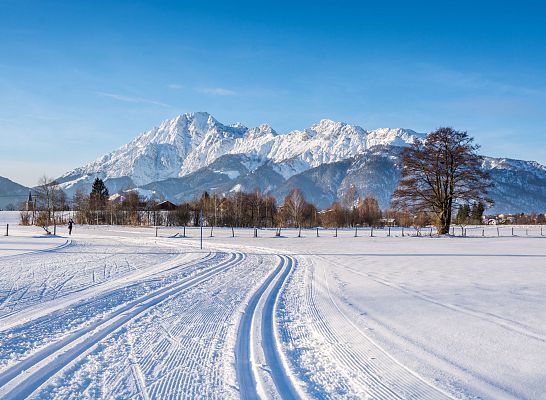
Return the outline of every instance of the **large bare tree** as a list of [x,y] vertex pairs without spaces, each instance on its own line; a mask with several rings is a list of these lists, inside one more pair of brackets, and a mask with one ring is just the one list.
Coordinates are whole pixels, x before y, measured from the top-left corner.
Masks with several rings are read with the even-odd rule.
[[435,216],[439,234],[445,234],[449,232],[454,204],[458,203],[481,202],[492,204],[491,200],[487,197],[488,190],[493,186],[488,173],[482,169],[482,158],[477,153],[479,146],[474,143],[474,139],[463,131],[457,131],[452,128],[444,127],[429,134],[424,141],[417,141],[411,146],[403,151],[402,156],[403,165],[400,182],[393,196],[393,206],[399,209],[411,211],[416,214],[422,212],[431,213]]

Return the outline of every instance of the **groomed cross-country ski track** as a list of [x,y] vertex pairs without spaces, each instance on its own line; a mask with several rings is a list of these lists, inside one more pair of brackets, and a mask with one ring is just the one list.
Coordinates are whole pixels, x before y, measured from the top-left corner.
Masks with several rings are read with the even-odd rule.
[[[185,238],[177,228],[162,229],[156,238],[153,230],[141,228],[81,227],[73,237],[40,238],[32,228],[19,227],[0,244],[0,399],[47,398],[102,398],[168,399],[187,398],[240,399],[358,398],[387,399],[546,398],[546,375],[541,367],[546,355],[546,335],[544,250],[530,239],[524,252],[518,239],[477,239],[463,243],[455,239],[400,237],[354,238],[351,232],[299,238],[288,230],[281,238],[265,230],[253,239],[254,231],[217,229],[201,250],[198,231],[189,229]],[[493,264],[496,278],[491,278]]]

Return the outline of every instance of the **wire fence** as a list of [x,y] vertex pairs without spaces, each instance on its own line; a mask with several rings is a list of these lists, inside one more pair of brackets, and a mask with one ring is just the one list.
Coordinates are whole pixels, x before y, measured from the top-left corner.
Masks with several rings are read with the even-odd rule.
[[[276,237],[280,238],[287,237],[338,237],[342,238],[357,237],[438,237],[437,229],[432,226],[418,228],[414,227],[363,227],[341,228],[328,228],[320,227],[308,228],[262,227],[248,228],[225,226],[205,226],[201,227],[189,226],[138,226],[144,235],[151,231],[155,237],[201,237],[201,229],[204,237]],[[486,225],[464,226],[453,225],[450,230],[450,236],[454,237],[473,238],[482,237],[486,238],[505,237],[546,237],[546,227],[542,225]],[[8,219],[0,222],[0,236],[10,236],[14,229],[20,226],[18,222]],[[121,225],[89,225],[96,227],[93,229],[113,229],[121,227]],[[50,227],[51,233],[56,234],[58,226],[54,224]]]
[[[421,228],[409,227],[379,227],[329,228],[318,227],[312,228],[281,228],[277,227],[267,228],[246,228],[209,226],[199,227],[190,226],[180,227],[173,226],[163,227],[153,227],[154,236],[159,237],[168,237],[193,238],[200,237],[202,232],[203,237],[210,238],[246,237],[251,238],[305,238],[318,237],[347,238],[364,237],[378,238],[401,237],[439,237],[436,228],[430,226]],[[546,237],[546,227],[540,225],[518,226],[503,226],[493,227],[484,225],[480,226],[454,227],[450,230],[450,236],[455,237],[469,238],[524,237]]]

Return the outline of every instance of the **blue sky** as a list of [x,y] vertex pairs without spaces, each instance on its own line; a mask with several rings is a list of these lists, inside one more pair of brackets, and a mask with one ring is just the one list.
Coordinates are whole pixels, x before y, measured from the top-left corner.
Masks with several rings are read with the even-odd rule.
[[208,111],[223,123],[241,122],[250,127],[267,121],[279,132],[305,128],[323,117],[353,123],[368,129],[383,127],[402,127],[427,132],[445,124],[472,133],[485,154],[535,160],[546,164],[546,7],[538,1],[502,2],[316,1],[312,2],[100,1],[46,1],[0,0],[0,175],[33,186],[42,174],[55,177],[114,149],[167,118],[189,111]]

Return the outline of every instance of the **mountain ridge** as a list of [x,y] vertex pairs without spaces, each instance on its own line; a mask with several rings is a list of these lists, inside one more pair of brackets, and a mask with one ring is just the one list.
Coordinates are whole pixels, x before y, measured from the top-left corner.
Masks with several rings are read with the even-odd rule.
[[68,172],[58,179],[64,189],[73,192],[73,187],[88,183],[97,176],[103,179],[128,177],[138,186],[165,179],[185,176],[213,163],[217,158],[226,154],[244,154],[249,156],[249,169],[255,169],[269,162],[273,162],[275,168],[285,179],[319,165],[343,160],[352,157],[374,145],[396,142],[396,144],[408,143],[425,136],[416,132],[399,128],[394,129],[384,128],[368,131],[358,126],[326,119],[303,130],[296,130],[280,135],[267,123],[250,129],[240,123],[229,125],[222,124],[206,112],[197,112],[184,114],[164,121],[158,126],[140,134],[127,144],[83,166]]
[[17,207],[17,205],[27,200],[27,197],[30,189],[25,186],[15,182],[7,178],[0,176],[0,210],[8,206],[12,206]]
[[[301,187],[307,198],[323,208],[342,198],[350,187],[355,186],[361,196],[372,195],[377,198],[382,208],[388,208],[392,194],[399,180],[401,166],[400,153],[402,149],[415,141],[424,139],[426,135],[409,129],[395,128],[365,129],[359,126],[323,119],[307,128],[279,134],[268,123],[249,128],[241,123],[223,124],[206,112],[183,114],[162,122],[156,127],[142,133],[125,145],[85,165],[63,174],[57,181],[70,198],[78,189],[88,192],[94,179],[102,177],[112,195],[133,188],[146,195],[177,202],[188,201],[204,192],[224,194],[239,190],[250,191],[256,188],[274,194],[280,202],[292,187]],[[503,158],[483,157],[483,168],[489,171],[497,187],[491,193],[497,205],[488,212],[546,212],[546,167],[536,162]]]

